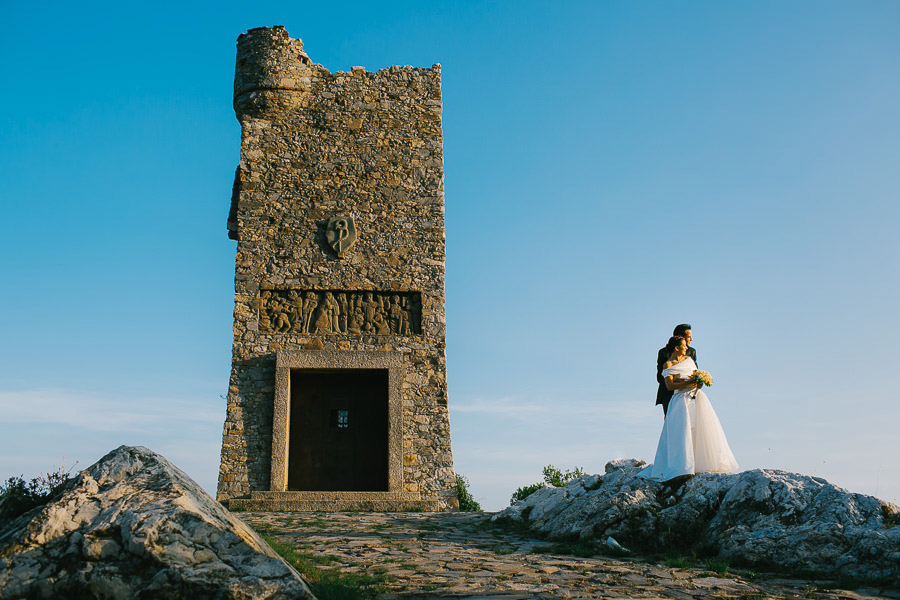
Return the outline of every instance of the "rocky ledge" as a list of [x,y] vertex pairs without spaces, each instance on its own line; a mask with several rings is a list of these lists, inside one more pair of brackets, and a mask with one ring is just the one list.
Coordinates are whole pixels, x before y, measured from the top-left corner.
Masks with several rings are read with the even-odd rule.
[[130,599],[203,598],[248,599],[301,598],[315,600],[300,575],[272,551],[256,533],[222,507],[186,475],[161,456],[145,448],[121,446],[78,475],[50,502],[0,525],[0,598],[81,598]]
[[494,516],[493,520],[510,520],[526,524],[529,529],[548,538],[606,542],[610,537],[626,548],[655,553],[692,553],[725,559],[732,563],[829,574],[871,581],[897,581],[900,576],[900,508],[873,497],[848,492],[820,478],[775,470],[754,470],[733,474],[702,473],[674,485],[645,480],[637,475],[645,463],[631,458],[607,463],[604,475],[590,475],[574,480],[565,487],[545,487]]

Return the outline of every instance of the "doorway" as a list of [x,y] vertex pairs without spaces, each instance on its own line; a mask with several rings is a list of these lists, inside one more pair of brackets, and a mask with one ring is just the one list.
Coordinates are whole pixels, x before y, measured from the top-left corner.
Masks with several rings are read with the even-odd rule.
[[388,369],[292,369],[290,373],[290,415],[287,490],[292,491],[388,491],[389,373]]

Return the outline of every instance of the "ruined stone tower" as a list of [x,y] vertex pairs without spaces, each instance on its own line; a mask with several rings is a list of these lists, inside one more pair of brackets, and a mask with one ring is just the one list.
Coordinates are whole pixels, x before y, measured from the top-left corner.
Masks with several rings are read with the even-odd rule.
[[455,505],[455,481],[451,452],[445,364],[443,175],[440,68],[391,67],[372,74],[359,67],[333,74],[308,59],[300,39],[291,39],[283,27],[252,29],[238,38],[233,108],[242,127],[240,164],[236,173],[228,224],[229,236],[237,241],[233,355],[217,495],[234,507],[257,509],[310,509],[439,510]]

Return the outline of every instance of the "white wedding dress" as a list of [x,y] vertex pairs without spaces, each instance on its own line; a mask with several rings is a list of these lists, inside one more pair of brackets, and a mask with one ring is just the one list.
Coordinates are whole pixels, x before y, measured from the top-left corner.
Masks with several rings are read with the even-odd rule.
[[[727,473],[736,470],[738,465],[728,444],[722,427],[705,393],[700,389],[693,398],[694,390],[675,390],[670,401],[654,462],[640,472],[641,477],[664,481],[683,475],[705,472]],[[673,375],[682,379],[691,375],[697,368],[693,360],[689,357],[661,372],[664,377]]]

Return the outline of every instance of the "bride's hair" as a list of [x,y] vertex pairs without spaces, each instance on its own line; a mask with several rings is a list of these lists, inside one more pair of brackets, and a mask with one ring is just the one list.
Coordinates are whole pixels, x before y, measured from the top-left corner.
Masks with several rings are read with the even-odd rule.
[[665,347],[666,352],[670,354],[681,342],[685,340],[685,338],[680,336],[672,336],[668,341]]

